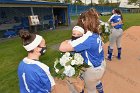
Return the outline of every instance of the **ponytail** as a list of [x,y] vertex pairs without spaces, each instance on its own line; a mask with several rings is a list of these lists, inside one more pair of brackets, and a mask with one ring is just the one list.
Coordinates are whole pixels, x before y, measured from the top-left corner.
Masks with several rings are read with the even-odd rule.
[[22,40],[22,42],[24,46],[29,44],[35,39],[36,35],[35,34],[31,34],[28,30],[22,30],[24,29],[20,30],[19,35]]

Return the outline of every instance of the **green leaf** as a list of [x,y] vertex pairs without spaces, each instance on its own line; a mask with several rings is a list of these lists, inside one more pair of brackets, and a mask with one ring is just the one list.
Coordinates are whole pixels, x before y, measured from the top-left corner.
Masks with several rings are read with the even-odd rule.
[[67,66],[71,65],[71,63],[72,59],[65,64]]
[[63,66],[62,67],[60,63],[59,62],[56,66],[57,69],[61,69]]
[[59,74],[63,74],[63,73],[65,69],[64,67],[60,69],[58,73]]
[[89,68],[90,66],[88,64],[84,63],[82,67]]

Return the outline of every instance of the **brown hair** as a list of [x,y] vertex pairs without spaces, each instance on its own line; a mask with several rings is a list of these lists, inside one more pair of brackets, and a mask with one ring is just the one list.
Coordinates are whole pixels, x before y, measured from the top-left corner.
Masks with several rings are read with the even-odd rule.
[[35,34],[31,34],[28,30],[26,30],[23,29],[19,31],[19,36],[21,37],[22,41],[22,42],[24,46],[29,44],[35,39],[36,35]]
[[77,25],[83,28],[84,28],[84,25],[82,21],[84,17],[85,19],[85,12],[83,12],[83,14],[82,12],[78,18],[78,20]]
[[116,9],[113,9],[115,13],[119,14],[120,16],[121,14],[121,19],[123,22],[123,18],[121,10],[118,9],[118,8],[114,8]]
[[85,11],[84,18],[83,17],[82,21],[84,25],[84,29],[87,31],[88,30],[93,32],[94,33],[100,34],[99,33],[99,16],[95,9],[89,9],[86,13]]

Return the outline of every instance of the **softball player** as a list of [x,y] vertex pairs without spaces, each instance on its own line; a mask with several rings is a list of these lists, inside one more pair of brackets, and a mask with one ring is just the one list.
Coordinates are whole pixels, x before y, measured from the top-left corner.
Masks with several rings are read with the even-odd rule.
[[122,50],[121,45],[121,38],[123,33],[122,26],[123,26],[122,21],[123,19],[121,13],[119,9],[115,9],[112,11],[113,15],[111,17],[108,21],[110,22],[112,27],[109,42],[110,40],[110,43],[108,47],[108,60],[112,61],[110,60],[112,60],[113,46],[115,42],[116,44],[118,49],[118,53],[117,57],[120,61],[121,57],[121,48]]
[[[99,34],[99,28],[98,30],[99,25],[99,21],[97,12],[94,10],[91,9],[86,12],[84,17],[83,19],[83,23],[86,30],[86,33],[81,37],[77,39],[70,42],[67,40],[61,43],[59,50],[63,52],[72,51],[80,52],[84,59],[85,63],[86,63],[92,67],[87,68],[87,69],[84,74],[84,76],[85,86],[88,92],[89,93],[96,93],[96,86],[101,79],[104,73],[106,64],[105,65],[104,56],[104,52],[102,46],[102,42],[101,38]],[[103,91],[99,92],[102,93],[103,93]]]
[[55,84],[54,80],[50,73],[49,68],[48,66],[44,64],[39,61],[39,56],[43,55],[45,53],[46,49],[45,40],[40,35],[30,34],[29,32],[25,31],[21,32],[20,31],[20,36],[23,42],[23,46],[28,52],[28,56],[23,59],[20,63],[18,67],[18,74],[20,89],[20,93],[50,93],[52,89],[52,88]]
[[[84,34],[85,33],[83,28],[79,26],[74,26],[73,30],[72,31],[72,40],[75,40],[83,36]],[[96,88],[98,92],[99,93],[104,93],[103,86],[101,81],[99,81],[96,86]],[[74,53],[73,51],[72,53]],[[78,24],[79,24],[79,23],[78,22]]]

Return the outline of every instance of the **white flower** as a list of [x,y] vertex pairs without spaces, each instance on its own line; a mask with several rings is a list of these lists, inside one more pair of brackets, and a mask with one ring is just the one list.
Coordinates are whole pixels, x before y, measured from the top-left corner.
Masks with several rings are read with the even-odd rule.
[[68,57],[71,55],[69,54],[71,53],[67,52],[63,55],[67,55],[65,56]]
[[72,60],[71,63],[71,65],[75,65],[76,64],[76,60]]
[[109,28],[107,27],[105,27],[105,31],[106,33],[109,32]]
[[107,26],[108,28],[109,25],[106,21],[105,26]]
[[105,26],[105,32],[109,32],[109,25],[106,21]]
[[74,60],[76,60],[76,64],[75,62],[76,65],[83,64],[84,59],[83,58],[81,55],[82,54],[76,53],[74,55]]
[[60,64],[63,66],[65,66],[66,62],[67,62],[65,58],[60,58]]
[[69,54],[71,53],[67,52],[60,58],[60,64],[63,66],[65,66],[67,62],[68,62],[73,58],[69,56],[71,55]]
[[[67,52],[63,55],[62,56],[59,60],[58,58],[54,63],[55,72],[58,74],[61,74],[61,75],[64,74],[69,77],[70,77],[74,76],[76,72],[75,69],[75,68],[81,66],[79,65],[83,64],[84,59],[83,58],[80,53],[75,53],[75,54],[71,56],[69,52]],[[59,64],[57,68],[56,69],[57,64]],[[61,69],[63,72],[61,73]],[[58,73],[59,71],[60,73]],[[79,71],[78,73],[80,73]]]
[[59,71],[59,69],[56,68],[55,71],[57,74]]
[[72,76],[75,74],[75,70],[72,66],[68,65],[70,66],[65,66],[65,69],[63,73],[67,76],[71,77]]
[[103,22],[101,22],[101,25],[105,25],[105,23]]

